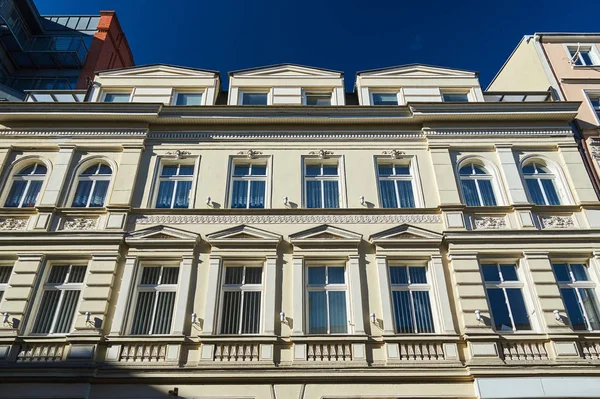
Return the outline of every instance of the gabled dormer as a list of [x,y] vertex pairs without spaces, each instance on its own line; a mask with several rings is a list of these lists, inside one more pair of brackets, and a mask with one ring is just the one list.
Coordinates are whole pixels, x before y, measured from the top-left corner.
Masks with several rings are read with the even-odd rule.
[[234,71],[229,73],[229,105],[268,105],[281,106],[298,105],[313,105],[320,106],[345,105],[343,73],[342,72],[293,64],[280,64],[276,65]]
[[220,88],[220,78],[218,72],[207,70],[161,64],[154,64],[97,72],[89,97],[91,102],[123,102],[146,103],[162,103],[166,105],[181,106],[195,106],[214,105]]
[[411,64],[400,66],[363,71],[357,73],[355,89],[358,94],[360,105],[405,105],[411,102],[475,102],[484,101],[478,78],[478,73],[470,71],[419,64]]

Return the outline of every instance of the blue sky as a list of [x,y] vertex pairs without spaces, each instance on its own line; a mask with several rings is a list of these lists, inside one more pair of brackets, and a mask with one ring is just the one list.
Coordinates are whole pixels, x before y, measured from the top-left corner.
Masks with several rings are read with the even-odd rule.
[[599,32],[600,0],[563,1],[549,0],[542,1],[508,0],[495,2],[481,1],[423,1],[411,2],[399,0],[362,1],[320,0],[287,1],[283,0],[170,0],[34,0],[41,14],[96,14],[100,10],[116,10],[133,51],[136,64],[163,63],[217,70],[225,77],[228,71],[258,66],[287,62],[344,71],[347,89],[351,91],[355,71],[411,63],[423,63],[479,71],[482,87],[486,87],[524,34],[539,32]]

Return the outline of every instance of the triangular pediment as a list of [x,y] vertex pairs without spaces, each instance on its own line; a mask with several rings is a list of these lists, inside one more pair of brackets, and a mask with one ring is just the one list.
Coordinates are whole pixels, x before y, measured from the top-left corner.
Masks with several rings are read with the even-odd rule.
[[214,78],[218,73],[213,71],[182,67],[160,64],[155,65],[151,65],[132,67],[100,72],[97,75],[104,77],[138,77],[142,78],[149,77],[165,78],[174,77],[195,77]]
[[438,77],[476,77],[477,73],[471,71],[420,64],[413,64],[409,65],[406,65],[359,72],[359,76],[372,77],[413,77],[417,78]]
[[129,242],[140,242],[145,241],[149,242],[153,241],[174,240],[179,240],[196,241],[200,236],[199,234],[167,226],[161,225],[135,231],[129,234],[129,236],[125,239]]
[[342,76],[342,72],[293,64],[283,64],[281,65],[267,66],[254,68],[232,72],[233,77],[311,77],[327,77],[338,78]]
[[372,235],[368,238],[373,243],[377,244],[386,242],[387,243],[410,241],[417,242],[441,242],[443,236],[442,234],[407,224],[404,224]]
[[235,227],[209,234],[206,237],[207,241],[213,245],[219,246],[228,245],[253,245],[270,244],[277,245],[282,239],[281,235],[246,225],[241,225]]
[[339,241],[354,242],[358,243],[362,239],[362,235],[357,233],[329,225],[323,225],[306,230],[290,235],[290,239],[293,243],[302,241],[307,242],[311,241],[316,242]]

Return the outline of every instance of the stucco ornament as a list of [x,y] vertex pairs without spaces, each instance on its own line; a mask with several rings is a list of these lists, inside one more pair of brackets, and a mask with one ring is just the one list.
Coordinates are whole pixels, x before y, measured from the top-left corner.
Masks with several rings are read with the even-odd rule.
[[389,155],[391,158],[396,159],[403,155],[405,155],[405,152],[397,149],[393,149],[391,150],[387,150],[382,152],[383,155]]
[[63,227],[64,230],[90,230],[95,229],[97,223],[97,219],[79,218],[74,218],[70,219],[64,220]]
[[182,150],[174,150],[176,151],[171,151],[167,152],[167,155],[171,155],[178,159],[181,159],[185,157],[186,156],[191,155],[191,153],[190,151]]
[[309,152],[309,155],[316,155],[321,159],[326,159],[328,156],[333,155],[333,151],[330,151],[321,149],[317,151],[313,151]]
[[572,217],[568,216],[541,216],[541,220],[543,228],[570,228],[575,226]]
[[473,218],[474,229],[503,229],[507,227],[505,218],[503,217],[483,216],[485,217],[477,217]]
[[257,157],[255,156],[262,155],[262,153],[261,151],[257,151],[250,149],[246,151],[242,151],[238,152],[238,155],[244,155],[249,159],[253,159]]
[[27,225],[28,219],[20,218],[14,218],[10,217],[12,218],[5,218],[0,220],[0,230],[23,230],[25,229]]
[[596,159],[596,160],[600,160],[600,141],[596,140],[595,140],[591,142],[590,149],[592,157]]

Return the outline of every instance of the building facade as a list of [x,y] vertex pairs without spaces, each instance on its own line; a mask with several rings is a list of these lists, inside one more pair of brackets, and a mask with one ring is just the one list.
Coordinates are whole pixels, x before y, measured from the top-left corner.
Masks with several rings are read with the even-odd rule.
[[586,164],[595,184],[596,190],[600,193],[599,137],[600,127],[600,33],[537,33],[532,36],[525,36],[518,45],[489,86],[488,90],[512,92],[521,90],[546,91],[550,89],[557,100],[581,102],[575,122],[577,138]]
[[[114,11],[102,11],[97,15],[79,15],[41,16],[35,6],[32,0],[6,0],[0,7],[0,97],[9,101],[18,101],[24,99],[26,90],[65,90],[86,89],[88,84],[93,80],[95,71],[127,67],[134,65],[133,57],[125,36]],[[75,96],[76,101],[82,101],[81,97]],[[42,96],[48,94],[38,93]]]
[[344,93],[343,73],[298,65],[278,65],[230,73],[229,97],[223,100],[218,72],[155,64],[99,73],[83,103],[42,102],[0,103],[0,314],[1,398],[319,398],[593,398],[600,390],[600,309],[597,297],[600,284],[600,206],[570,128],[581,104],[567,101],[500,101],[482,92],[475,72],[415,64],[358,73],[355,97]]

